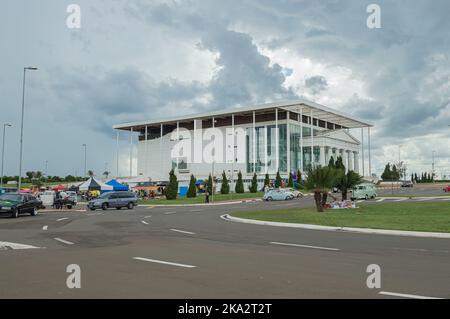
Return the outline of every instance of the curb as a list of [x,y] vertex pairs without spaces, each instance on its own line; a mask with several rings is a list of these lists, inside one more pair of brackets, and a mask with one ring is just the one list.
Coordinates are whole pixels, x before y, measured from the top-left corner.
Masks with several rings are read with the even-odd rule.
[[433,238],[450,239],[450,233],[426,232],[411,231],[389,230],[378,229],[362,228],[342,227],[326,226],[306,224],[287,223],[279,222],[272,222],[255,220],[239,218],[228,215],[230,214],[225,214],[220,216],[223,220],[251,224],[269,226],[295,228],[311,230],[331,231],[342,232],[385,235],[402,236],[410,237]]
[[262,199],[251,199],[249,200],[234,201],[228,202],[223,202],[211,203],[205,204],[207,203],[187,204],[172,204],[164,205],[152,204],[138,204],[139,207],[202,207],[215,206],[228,205],[235,204],[248,203],[253,202],[262,201]]

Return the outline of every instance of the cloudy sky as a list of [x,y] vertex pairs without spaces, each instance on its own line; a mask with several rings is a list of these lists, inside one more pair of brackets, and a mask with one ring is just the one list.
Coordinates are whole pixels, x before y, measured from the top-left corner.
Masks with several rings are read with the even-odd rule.
[[[99,174],[107,167],[115,174],[115,133],[111,128],[113,124],[282,100],[306,98],[375,123],[372,138],[373,168],[379,174],[386,162],[398,160],[398,145],[402,145],[401,155],[411,171],[431,171],[432,150],[436,151],[436,172],[450,174],[450,66],[450,2],[446,0],[422,1],[330,0],[326,1],[282,0],[116,0],[3,0],[0,12],[0,123],[9,122],[14,126],[7,131],[5,171],[9,175],[18,175],[20,113],[23,66],[38,65],[39,71],[28,73],[24,145],[25,170],[43,170],[47,161],[49,175],[81,174],[83,170],[83,143],[88,144],[88,168]],[[81,9],[81,29],[70,29],[66,27],[67,5],[77,3]],[[368,14],[365,9],[371,2],[381,6],[381,29],[369,29],[366,24]],[[123,136],[120,143],[124,151],[120,154],[121,175],[127,172],[127,137]]]

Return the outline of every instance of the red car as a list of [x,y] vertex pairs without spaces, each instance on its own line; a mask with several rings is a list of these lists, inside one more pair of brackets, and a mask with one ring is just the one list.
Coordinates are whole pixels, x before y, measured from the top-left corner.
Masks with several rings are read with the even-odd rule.
[[449,185],[445,187],[444,186],[443,191],[447,193],[448,192],[450,192],[450,185]]

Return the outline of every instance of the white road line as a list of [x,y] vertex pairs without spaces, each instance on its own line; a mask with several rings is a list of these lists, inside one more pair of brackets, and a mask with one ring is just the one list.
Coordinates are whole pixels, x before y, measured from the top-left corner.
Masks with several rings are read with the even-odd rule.
[[188,268],[196,268],[196,266],[184,264],[170,262],[158,260],[151,259],[140,257],[133,257],[133,259],[142,261],[156,263],[168,265],[181,267]]
[[41,247],[38,247],[30,245],[16,243],[6,242],[1,242],[0,240],[0,250],[6,250],[10,249],[15,250],[34,249],[38,249]]
[[165,212],[164,214],[166,215],[175,214],[177,213],[175,212]]
[[152,215],[148,215],[150,216],[145,216],[144,219],[148,219],[152,217]]
[[289,246],[306,248],[324,250],[335,251],[339,251],[339,249],[335,248],[330,248],[317,246],[303,245],[299,244],[295,244],[276,242],[270,242],[270,244],[277,245]]
[[85,215],[87,215],[88,216],[92,216],[101,215],[104,213],[90,213]]
[[408,199],[406,198],[403,198],[399,199],[393,200],[393,202],[400,202],[405,201]]
[[361,203],[366,201],[365,200],[358,200],[357,203]]
[[378,199],[377,202],[382,202],[386,199],[384,198],[380,198],[382,199]]
[[450,201],[450,198],[443,198],[440,200],[445,201]]
[[55,220],[58,222],[70,219],[68,218],[62,218]]
[[42,227],[42,230],[48,230],[48,225],[46,225]]
[[142,221],[140,222],[146,225],[149,225],[149,223],[145,221]]
[[54,238],[54,240],[55,240],[68,245],[74,245],[74,243],[69,241],[64,240],[60,238]]
[[172,231],[182,233],[193,235],[195,235],[195,233],[193,232],[186,231],[175,229],[169,229]]
[[401,248],[395,247],[391,249],[398,250],[413,251],[424,252],[441,253],[450,253],[450,251],[446,250],[430,250],[426,249],[412,248]]
[[202,212],[205,210],[190,210],[190,212]]
[[415,299],[444,299],[442,298],[433,297],[416,295],[399,293],[392,292],[388,292],[382,291],[378,294],[384,295],[397,297]]

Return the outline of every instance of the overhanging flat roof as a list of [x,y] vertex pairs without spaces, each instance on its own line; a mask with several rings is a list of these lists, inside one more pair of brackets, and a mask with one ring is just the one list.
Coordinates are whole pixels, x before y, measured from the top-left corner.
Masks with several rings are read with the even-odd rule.
[[313,118],[334,123],[349,128],[373,127],[373,123],[361,120],[343,112],[306,100],[295,100],[297,101],[279,102],[245,107],[233,108],[205,113],[188,115],[178,117],[163,119],[138,122],[126,123],[113,126],[113,129],[124,130],[128,131],[132,129],[138,131],[146,127],[159,127],[161,124],[166,125],[176,125],[177,122],[186,122],[190,121],[211,119],[213,117],[219,118],[233,115],[243,115],[255,113],[258,114],[272,112],[276,109],[299,113],[302,109],[303,115],[308,116],[312,115]]

